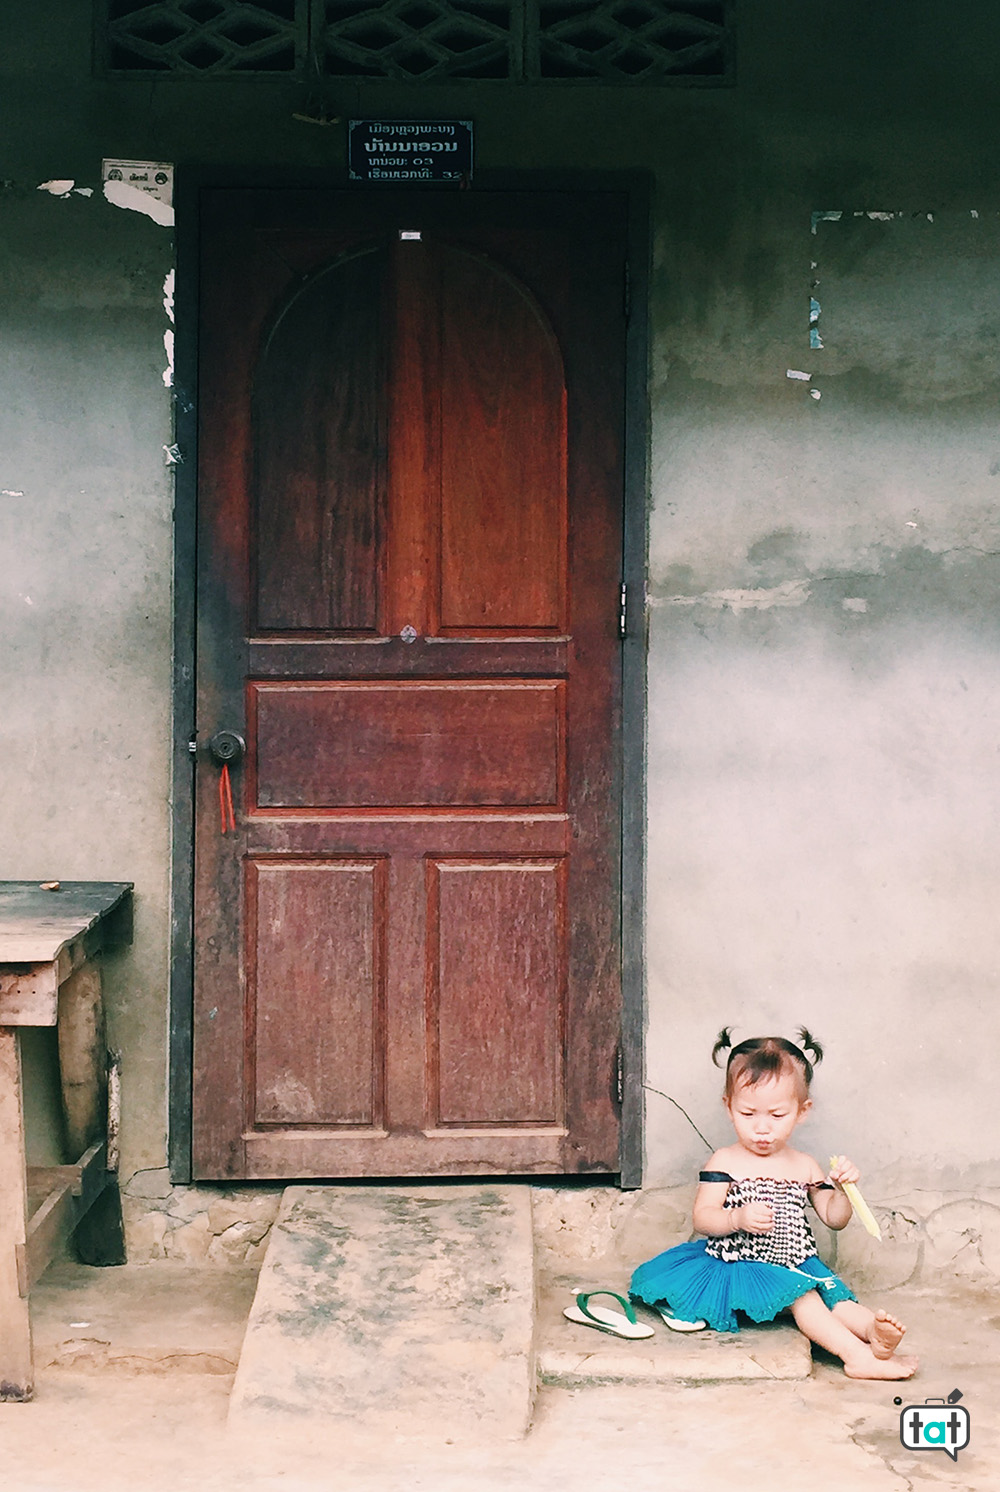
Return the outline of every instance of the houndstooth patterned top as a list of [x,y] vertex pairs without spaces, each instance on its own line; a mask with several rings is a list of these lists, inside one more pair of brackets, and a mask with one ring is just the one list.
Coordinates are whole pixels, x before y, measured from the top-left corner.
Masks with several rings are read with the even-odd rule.
[[706,1245],[706,1254],[727,1262],[747,1260],[794,1267],[817,1252],[815,1240],[805,1213],[810,1187],[801,1181],[766,1178],[744,1178],[737,1180],[722,1172],[702,1172],[701,1180],[728,1180],[730,1184],[723,1206],[727,1210],[751,1203],[766,1203],[773,1208],[774,1226],[768,1233],[754,1234],[741,1229],[722,1237],[711,1238]]

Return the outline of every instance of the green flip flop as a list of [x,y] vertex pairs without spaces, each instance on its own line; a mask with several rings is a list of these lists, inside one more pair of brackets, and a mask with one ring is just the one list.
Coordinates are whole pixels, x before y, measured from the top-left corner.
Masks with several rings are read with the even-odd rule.
[[[638,1322],[635,1311],[630,1301],[615,1292],[608,1290],[597,1290],[590,1292],[576,1294],[574,1305],[564,1308],[563,1314],[569,1320],[629,1340],[645,1339],[655,1335],[653,1326]],[[594,1296],[608,1297],[616,1301],[622,1308],[623,1313],[602,1306],[590,1307],[589,1303]]]

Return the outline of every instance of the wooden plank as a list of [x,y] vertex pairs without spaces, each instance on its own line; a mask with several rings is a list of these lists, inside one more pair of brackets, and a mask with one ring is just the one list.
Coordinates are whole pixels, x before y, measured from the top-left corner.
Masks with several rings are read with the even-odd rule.
[[559,812],[528,812],[520,809],[496,810],[489,814],[464,810],[429,809],[406,814],[363,818],[355,812],[315,811],[294,817],[286,809],[281,815],[257,811],[248,824],[247,849],[250,854],[292,853],[308,855],[331,853],[359,853],[362,844],[374,854],[405,853],[413,841],[415,822],[433,823],[433,833],[427,835],[428,849],[440,854],[475,855],[483,848],[483,823],[489,823],[489,853],[558,855],[566,853],[572,846],[571,822],[567,814]]
[[629,278],[631,309],[626,332],[625,491],[623,578],[629,591],[628,622],[622,649],[622,1080],[620,1156],[620,1186],[631,1189],[642,1186],[644,1151],[645,1010],[646,844],[647,805],[645,749],[646,735],[648,631],[645,598],[648,535],[647,496],[649,489],[649,405],[648,386],[650,271],[650,179],[638,177],[629,183]]
[[15,1026],[52,1026],[58,1022],[58,992],[76,970],[83,966],[91,955],[96,956],[100,939],[95,928],[83,934],[64,946],[52,961],[28,966],[21,972],[17,966],[0,969],[0,1024]]
[[112,941],[128,942],[131,938],[131,927],[127,916],[112,917],[130,898],[133,883],[61,882],[57,891],[44,891],[38,882],[0,882],[0,964],[38,964],[55,961],[62,948],[94,930],[98,937],[85,946],[87,955],[100,946],[110,946]]
[[26,966],[21,970],[0,970],[0,1025],[7,1027],[24,1026],[50,1027],[56,1024],[58,1004],[58,961]]
[[577,1150],[566,1130],[556,1127],[492,1130],[483,1126],[462,1130],[406,1130],[394,1124],[393,1133],[308,1130],[279,1130],[245,1135],[247,1180],[263,1181],[292,1176],[299,1178],[323,1178],[329,1175],[331,1145],[336,1142],[337,1174],[343,1177],[406,1176],[548,1175],[572,1170]]
[[36,1282],[59,1249],[60,1243],[68,1240],[79,1222],[103,1193],[109,1181],[106,1166],[106,1147],[102,1141],[89,1147],[76,1165],[27,1168],[28,1196],[42,1193],[42,1199],[29,1216],[26,1232],[26,1271],[28,1289]]
[[541,677],[565,675],[569,661],[569,647],[566,638],[535,635],[529,638],[492,640],[489,652],[485,653],[479,641],[470,642],[461,637],[419,637],[408,643],[396,635],[362,640],[343,638],[254,638],[249,641],[249,674],[257,679],[280,678],[422,677],[440,672],[461,675]]
[[35,1284],[55,1255],[61,1242],[69,1238],[76,1220],[76,1212],[72,1190],[72,1182],[65,1181],[52,1189],[30,1219],[27,1228],[26,1252],[27,1262],[27,1283],[29,1289]]
[[28,1401],[33,1395],[33,1379],[31,1331],[27,1296],[26,1245],[27,1210],[23,1110],[22,1106],[20,1037],[16,1031],[0,1027],[0,1400]]
[[432,613],[432,599],[440,585],[434,564],[440,547],[427,540],[439,523],[434,490],[440,462],[440,327],[435,311],[440,294],[440,265],[421,240],[397,240],[393,264],[394,298],[388,466],[388,518],[385,539],[387,631],[398,636],[407,626],[416,632],[416,640],[437,632]]
[[80,1167],[76,1165],[58,1165],[56,1166],[28,1166],[26,1172],[29,1222],[51,1191],[57,1187],[68,1186],[72,1191],[80,1189]]

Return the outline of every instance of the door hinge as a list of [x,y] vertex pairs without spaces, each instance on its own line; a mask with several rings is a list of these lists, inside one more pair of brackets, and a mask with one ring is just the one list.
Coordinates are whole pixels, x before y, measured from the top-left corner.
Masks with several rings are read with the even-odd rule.
[[631,308],[631,274],[630,265],[627,261],[624,268],[623,299],[623,313],[626,324],[630,320]]
[[619,1044],[616,1050],[616,1085],[617,1103],[619,1108],[622,1106],[624,1097],[624,1074],[623,1053],[621,1044]]
[[628,589],[627,584],[622,583],[620,589],[620,602],[619,623],[620,637],[625,638],[627,631],[627,621]]

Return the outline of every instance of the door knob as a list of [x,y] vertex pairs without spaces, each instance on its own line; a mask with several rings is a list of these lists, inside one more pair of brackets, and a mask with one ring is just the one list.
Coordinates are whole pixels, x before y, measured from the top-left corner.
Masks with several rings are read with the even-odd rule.
[[246,743],[244,737],[238,732],[223,729],[216,732],[211,738],[208,744],[210,754],[219,765],[237,764],[244,756],[246,749]]

